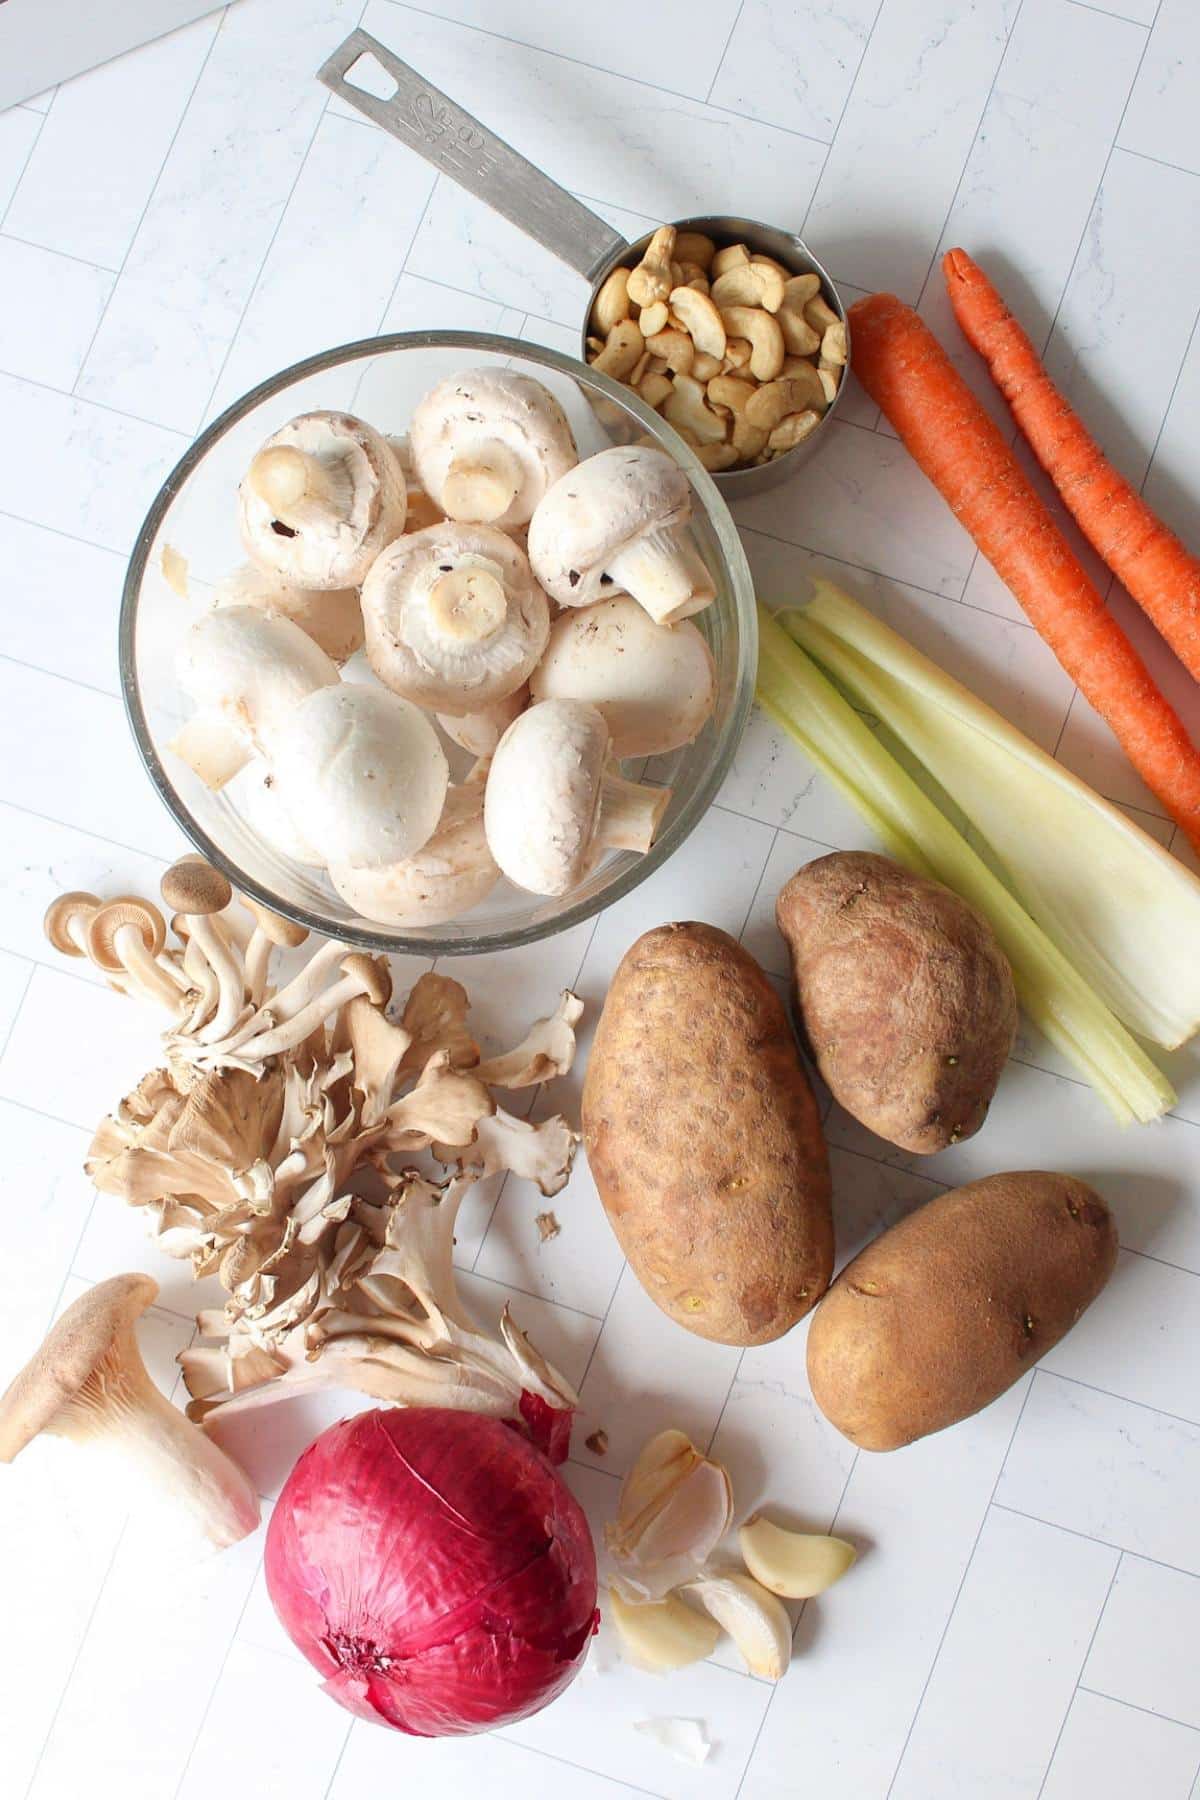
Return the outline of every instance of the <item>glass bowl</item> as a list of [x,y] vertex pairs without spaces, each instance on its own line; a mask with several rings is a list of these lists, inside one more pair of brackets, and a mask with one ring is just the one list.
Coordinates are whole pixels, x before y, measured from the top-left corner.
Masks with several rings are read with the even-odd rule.
[[[188,450],[157,495],[134,545],[119,618],[122,691],[138,749],[156,789],[192,843],[239,889],[297,923],[365,949],[427,956],[478,953],[536,941],[577,924],[631,891],[677,851],[713,799],[730,765],[748,715],[754,684],[757,638],[752,580],[733,521],[713,482],[681,438],[627,388],[554,351],[503,337],[462,332],[420,332],[361,340],[302,361],[266,381],[228,409]],[[167,747],[191,712],[174,678],[177,648],[190,625],[210,604],[213,586],[245,560],[237,529],[236,490],[242,474],[261,442],[297,413],[320,408],[356,412],[386,434],[404,434],[416,402],[436,383],[462,369],[493,364],[528,373],[551,389],[567,412],[583,457],[616,442],[650,439],[687,471],[694,492],[692,533],[717,588],[715,602],[694,618],[715,658],[719,688],[714,712],[694,743],[669,755],[623,765],[624,774],[671,787],[672,795],[655,844],[647,854],[611,853],[570,893],[553,899],[529,894],[502,880],[486,901],[450,924],[399,928],[362,919],[337,895],[321,871],[296,863],[266,843],[237,808],[238,779],[218,794],[210,791]],[[185,560],[188,594],[184,599],[164,576],[163,555],[168,549]],[[471,758],[446,742],[453,780],[464,775]],[[345,679],[371,679],[360,654],[344,670]]]

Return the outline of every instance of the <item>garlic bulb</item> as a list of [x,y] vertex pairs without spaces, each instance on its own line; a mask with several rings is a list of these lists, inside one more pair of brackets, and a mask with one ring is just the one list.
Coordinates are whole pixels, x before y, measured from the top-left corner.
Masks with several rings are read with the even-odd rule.
[[608,1546],[616,1565],[612,1583],[629,1601],[657,1600],[697,1575],[732,1523],[732,1494],[728,1475],[721,1465],[703,1456],[682,1431],[666,1430],[646,1443],[622,1486],[616,1522],[605,1531]]

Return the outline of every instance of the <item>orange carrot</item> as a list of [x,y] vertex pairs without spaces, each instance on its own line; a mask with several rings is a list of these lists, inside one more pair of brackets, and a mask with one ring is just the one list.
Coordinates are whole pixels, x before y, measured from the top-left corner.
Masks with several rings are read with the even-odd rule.
[[924,473],[934,483],[1084,695],[1108,723],[1136,769],[1200,852],[1200,754],[1099,595],[1006,441],[917,313],[891,294],[876,294],[851,306],[853,366],[868,394],[881,408]]
[[1200,681],[1200,561],[1161,521],[1138,492],[1112,465],[1045,371],[1030,340],[986,275],[963,250],[951,249],[943,259],[943,269],[954,312],[968,340],[982,356],[1042,468],[1048,473],[1086,537],[1193,675]]

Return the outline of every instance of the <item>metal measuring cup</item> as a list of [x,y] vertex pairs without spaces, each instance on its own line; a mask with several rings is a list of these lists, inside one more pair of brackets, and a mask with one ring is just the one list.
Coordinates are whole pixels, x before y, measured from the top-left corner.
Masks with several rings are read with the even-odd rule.
[[[641,259],[651,234],[631,243],[360,27],[350,34],[318,71],[318,79],[342,99],[420,155],[560,259],[592,285],[580,332],[580,360],[586,362],[586,344],[593,303],[605,279],[617,266],[633,266]],[[798,235],[748,218],[712,215],[676,220],[678,229],[702,232],[721,244],[744,242],[751,251],[769,255],[793,273],[816,273],[825,299],[840,321],[846,323],[845,307],[829,275]],[[730,501],[770,488],[787,479],[827,438],[826,428],[846,388],[850,352],[834,397],[812,435],[767,463],[712,473],[717,486]],[[371,57],[395,80],[395,92],[382,99],[347,81],[347,73],[363,54]]]

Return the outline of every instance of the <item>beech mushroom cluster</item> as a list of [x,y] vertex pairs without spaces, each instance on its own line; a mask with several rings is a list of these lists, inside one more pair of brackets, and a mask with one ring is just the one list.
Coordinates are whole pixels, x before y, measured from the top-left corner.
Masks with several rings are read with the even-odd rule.
[[825,298],[816,272],[798,273],[739,242],[720,247],[706,234],[664,226],[654,233],[638,265],[614,269],[596,295],[589,324],[588,354],[591,365],[631,387],[682,434],[707,469],[719,471],[767,462],[811,436],[838,391],[848,355],[846,324]]
[[[567,895],[609,850],[647,851],[671,792],[624,779],[620,760],[681,749],[701,731],[716,702],[715,668],[703,634],[686,621],[714,600],[714,584],[690,536],[691,487],[671,458],[645,445],[607,450],[580,462],[564,412],[542,385],[519,372],[472,369],[439,384],[415,408],[408,438],[390,437],[346,413],[306,413],[275,432],[253,459],[240,488],[242,539],[251,561],[218,587],[215,606],[189,628],[177,659],[178,684],[193,710],[171,747],[211,789],[226,787],[250,828],[280,855],[323,872],[334,891],[362,917],[399,928],[447,923],[481,904],[502,877],[536,895]],[[167,1003],[172,975],[148,968],[158,950],[145,951],[136,979]],[[446,741],[477,759],[465,780],[451,784]],[[361,648],[370,671],[344,680],[341,666]],[[186,594],[186,568],[172,555],[170,579]]]
[[[516,1045],[483,1062],[467,1021],[468,995],[456,981],[433,973],[420,977],[394,1019],[385,1012],[392,986],[386,963],[329,941],[279,987],[270,986],[270,954],[307,936],[256,904],[235,899],[221,874],[193,856],[165,872],[161,892],[177,943],[169,946],[163,916],[155,904],[127,896],[107,904],[88,894],[64,894],[46,913],[47,936],[68,954],[89,956],[132,993],[167,1009],[162,1065],[148,1072],[96,1130],[85,1165],[96,1187],[140,1209],[152,1236],[167,1254],[190,1261],[195,1278],[215,1274],[225,1292],[224,1304],[198,1314],[202,1343],[180,1355],[194,1420],[324,1385],[348,1386],[397,1404],[453,1405],[518,1417],[529,1394],[560,1418],[578,1404],[573,1391],[505,1314],[495,1335],[478,1329],[457,1296],[451,1262],[455,1216],[467,1191],[484,1175],[512,1169],[554,1195],[567,1181],[579,1134],[557,1115],[535,1126],[502,1110],[492,1091],[528,1088],[570,1069],[581,1004],[571,992]],[[0,1405],[0,1461],[11,1457],[50,1416],[28,1383]],[[170,1436],[141,1384],[121,1326],[129,1387],[164,1444]],[[149,1283],[118,1295],[130,1318],[153,1294]],[[445,1167],[438,1180],[407,1165],[422,1150]],[[42,1355],[57,1366],[63,1343],[50,1339]]]

